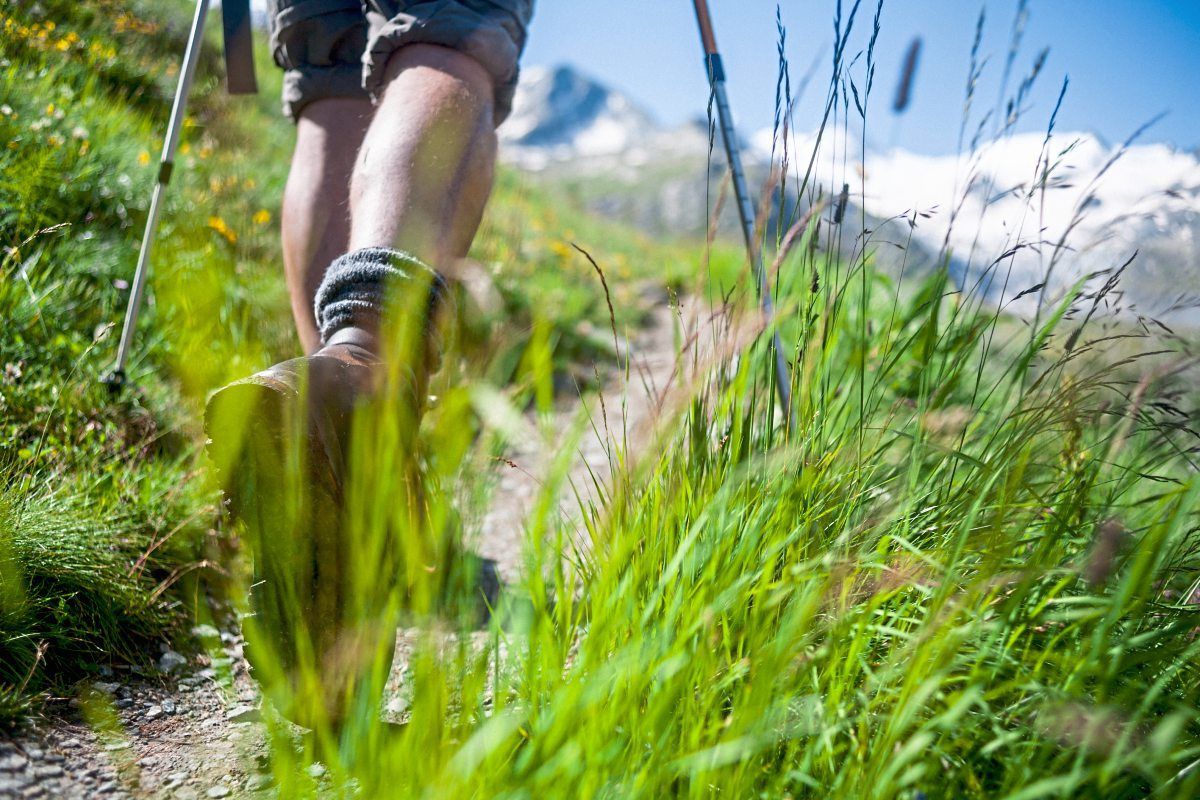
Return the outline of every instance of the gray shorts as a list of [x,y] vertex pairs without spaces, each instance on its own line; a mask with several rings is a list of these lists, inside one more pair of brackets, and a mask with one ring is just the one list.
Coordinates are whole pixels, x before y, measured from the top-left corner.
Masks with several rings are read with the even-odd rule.
[[405,44],[424,43],[454,48],[478,61],[492,77],[495,87],[495,121],[498,126],[509,114],[518,76],[518,61],[525,42],[527,28],[533,12],[534,0],[268,0],[271,48],[275,62],[284,69],[283,106],[285,114],[295,120],[305,105],[316,100],[334,97],[358,97],[376,99],[383,88],[383,72],[390,55]]

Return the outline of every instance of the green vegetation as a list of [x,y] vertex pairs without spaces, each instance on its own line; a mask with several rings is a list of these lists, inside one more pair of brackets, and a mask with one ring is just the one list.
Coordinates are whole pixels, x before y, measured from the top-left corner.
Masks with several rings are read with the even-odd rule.
[[[503,302],[487,365],[443,378],[419,445],[430,484],[419,521],[410,512],[404,424],[383,411],[364,416],[350,490],[359,500],[348,530],[363,546],[348,576],[417,630],[406,726],[387,726],[375,715],[387,640],[361,642],[353,660],[370,672],[346,726],[316,725],[332,780],[365,796],[644,797],[1188,797],[1200,794],[1200,527],[1196,442],[1169,370],[1140,371],[1139,352],[1162,349],[1160,340],[1113,340],[1081,319],[1102,297],[1078,287],[1030,326],[955,290],[938,274],[904,290],[863,258],[844,264],[811,245],[816,226],[803,227],[780,264],[782,334],[795,348],[794,424],[775,406],[762,338],[699,329],[701,379],[671,388],[658,426],[615,454],[609,490],[584,513],[584,534],[553,514],[573,447],[564,446],[528,528],[528,569],[480,643],[469,646],[454,619],[430,622],[443,579],[424,557],[454,526],[455,498],[486,490],[486,467],[527,398],[547,413],[555,375],[606,347],[607,307],[593,270],[567,243],[591,250],[613,284],[618,328],[635,323],[642,280],[702,289],[704,256],[654,244],[525,188],[511,173],[503,177],[475,255],[494,272]],[[44,36],[27,4],[6,13],[25,33],[4,38],[1,134],[16,145],[2,151],[3,316],[15,333],[0,343],[5,435],[0,447],[0,715],[15,719],[44,688],[64,685],[100,658],[144,660],[148,643],[200,610],[200,578],[227,568],[204,566],[222,532],[197,448],[199,404],[209,389],[293,351],[270,225],[286,161],[287,126],[274,119],[270,88],[254,103],[224,99],[207,64],[161,249],[134,396],[115,404],[94,384],[113,347],[96,329],[117,318],[152,171],[149,157],[170,87],[149,77],[179,49],[182,7],[163,19],[136,5],[124,24],[115,4],[42,3],[58,27]],[[273,767],[285,797],[312,790],[304,765],[315,756],[278,725]],[[353,612],[364,629],[392,623],[370,600]],[[297,703],[321,692],[321,669],[311,664]],[[122,50],[107,72],[91,62],[94,45]],[[733,307],[727,321],[742,332],[758,323]],[[379,574],[403,576],[397,589],[379,586]],[[59,54],[57,42],[74,29],[80,38]]]
[[[18,720],[46,689],[61,691],[107,662],[145,664],[197,609],[198,578],[221,574],[216,494],[206,479],[199,422],[203,399],[215,387],[294,354],[297,349],[280,274],[276,220],[293,131],[277,114],[278,75],[259,46],[264,92],[252,100],[225,97],[220,77],[216,22],[199,75],[155,256],[149,300],[140,328],[129,394],[113,399],[97,379],[111,365],[190,16],[189,3],[63,2],[6,5],[0,23],[0,282],[0,369],[0,721]],[[531,327],[531,294],[554,299],[543,308],[558,368],[611,346],[604,300],[591,266],[565,243],[575,239],[624,276],[618,297],[624,321],[637,319],[637,277],[690,274],[688,256],[553,204],[505,173],[476,255],[492,272],[503,302],[493,313],[507,320],[495,370],[505,380],[513,375]]]

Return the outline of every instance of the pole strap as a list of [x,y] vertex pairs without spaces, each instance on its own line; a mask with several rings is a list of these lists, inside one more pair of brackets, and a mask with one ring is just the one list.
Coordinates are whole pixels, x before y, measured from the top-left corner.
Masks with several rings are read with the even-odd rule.
[[225,61],[228,92],[232,94],[255,94],[257,90],[253,50],[252,23],[250,7],[250,0],[222,0],[222,11]]

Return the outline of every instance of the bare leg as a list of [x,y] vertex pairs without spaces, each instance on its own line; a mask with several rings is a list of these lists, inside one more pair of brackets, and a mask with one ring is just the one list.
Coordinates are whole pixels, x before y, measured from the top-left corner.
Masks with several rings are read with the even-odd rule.
[[493,181],[496,141],[493,125],[493,80],[479,63],[453,49],[415,43],[394,52],[386,68],[387,85],[361,149],[351,185],[352,222],[349,248],[392,247],[412,253],[438,269],[448,270],[455,259],[465,256],[478,227]]
[[[403,361],[393,352],[382,352],[390,374],[381,382],[373,328],[379,313],[353,315],[351,325],[329,325],[329,342],[313,357],[285,363],[219,391],[210,402],[206,420],[212,455],[229,487],[248,486],[247,491],[231,491],[234,513],[247,519],[251,540],[269,541],[275,524],[289,527],[288,548],[305,548],[269,563],[272,577],[259,588],[264,608],[283,611],[262,624],[313,638],[315,660],[285,640],[272,643],[268,626],[258,651],[319,676],[339,675],[323,697],[335,718],[345,711],[346,685],[367,686],[370,668],[392,651],[386,635],[377,649],[335,646],[369,634],[382,618],[394,577],[415,594],[418,609],[432,603],[434,578],[425,573],[425,564],[447,561],[453,553],[443,526],[423,525],[426,509],[420,460],[412,457],[425,391],[418,357]],[[404,250],[442,271],[468,252],[492,186],[495,152],[493,80],[480,64],[456,51],[431,45],[409,45],[395,52],[386,67],[387,88],[367,128],[363,102],[321,101],[303,111],[283,214],[285,259],[293,307],[302,340],[310,353],[320,345],[311,307],[322,278],[336,285],[337,271],[325,276],[329,263],[380,247]],[[365,549],[350,537],[390,535],[394,523],[415,533],[395,548],[406,547],[405,573],[393,576],[378,563],[360,566],[349,552],[377,552],[372,540]],[[351,417],[359,394],[383,389],[410,402],[378,404],[385,414]],[[348,453],[346,430],[354,430],[371,458]],[[261,486],[277,486],[284,513],[274,513]],[[295,419],[308,441],[298,444],[290,439],[288,419]],[[336,663],[340,652],[368,659],[352,665]],[[298,483],[275,474],[301,465]],[[357,474],[363,479],[341,484],[341,474]],[[308,606],[298,608],[296,598],[314,598]],[[320,575],[308,568],[317,563],[325,565]],[[380,526],[380,509],[391,516]],[[285,701],[296,694],[283,686]]]
[[282,206],[282,233],[284,264],[294,317],[302,346],[308,354],[321,346],[313,311],[313,298],[329,263],[348,248],[350,225],[350,181],[356,157],[371,119],[372,106],[366,99],[331,98],[313,101],[303,109],[298,120],[296,145]]

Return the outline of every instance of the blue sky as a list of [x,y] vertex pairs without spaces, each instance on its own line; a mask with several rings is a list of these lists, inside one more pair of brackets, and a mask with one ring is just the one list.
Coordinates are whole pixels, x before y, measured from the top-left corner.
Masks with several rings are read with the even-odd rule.
[[[1059,120],[1059,130],[1085,130],[1117,142],[1160,112],[1170,112],[1142,141],[1164,141],[1190,149],[1200,145],[1200,0],[1030,0],[1024,45],[1013,72],[1026,72],[1040,48],[1050,47],[1049,58],[1021,130],[1043,129],[1065,75],[1072,81]],[[885,0],[870,132],[875,146],[896,145],[925,154],[953,153],[961,114],[971,42],[980,8],[986,4],[987,22],[982,51],[991,58],[980,89],[980,103],[994,104],[1018,0]],[[670,124],[703,112],[707,94],[692,6],[688,0],[540,0],[525,57],[525,64],[570,63],[622,90]],[[747,133],[772,124],[776,63],[775,0],[710,0],[738,124]],[[797,127],[814,127],[830,67],[834,0],[780,0],[794,82],[820,57],[819,72],[797,113]],[[923,36],[924,46],[911,109],[900,121],[893,120],[889,107],[905,49],[916,35]],[[874,0],[863,0],[855,41],[865,47],[875,6]]]

